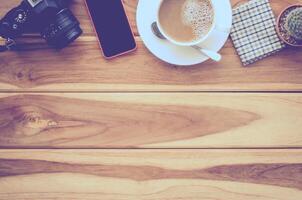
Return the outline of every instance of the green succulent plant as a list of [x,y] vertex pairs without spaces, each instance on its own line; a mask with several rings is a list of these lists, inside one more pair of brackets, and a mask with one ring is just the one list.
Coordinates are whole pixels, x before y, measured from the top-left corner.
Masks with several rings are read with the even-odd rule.
[[287,31],[288,31],[291,36],[298,40],[302,40],[302,7],[297,7],[299,8],[296,8],[289,13],[286,19],[285,27]]

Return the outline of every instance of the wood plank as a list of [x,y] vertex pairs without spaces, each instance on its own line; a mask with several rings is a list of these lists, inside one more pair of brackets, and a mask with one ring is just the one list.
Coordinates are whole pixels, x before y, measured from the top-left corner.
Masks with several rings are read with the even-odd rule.
[[257,148],[262,147],[269,148],[302,147],[302,137],[300,129],[302,125],[302,94],[239,94],[223,93],[219,94],[207,93],[168,93],[164,94],[158,93],[109,93],[105,94],[89,93],[74,93],[65,94],[56,93],[52,94],[0,94],[0,147],[5,148]]
[[0,150],[0,200],[39,199],[54,199],[59,200],[74,199],[89,200],[93,199],[118,200],[170,200],[174,199],[207,200],[223,200],[227,199],[238,200],[270,200],[274,199],[283,200],[300,200],[302,196],[302,150],[296,150],[172,150],[149,150],[143,151],[129,150],[16,150]]
[[[103,59],[91,26],[83,0],[75,0],[72,8],[81,22],[86,34],[68,48],[59,52],[49,49],[42,49],[38,51],[31,51],[16,53],[12,52],[0,54],[0,91],[302,91],[302,64],[301,50],[295,49],[287,49],[248,68],[243,68],[231,42],[227,43],[221,52],[224,58],[220,63],[209,61],[203,64],[189,67],[178,67],[164,63],[153,56],[144,46],[139,37],[137,38],[138,49],[135,53],[110,61]],[[135,23],[136,0],[126,0],[125,4],[133,27],[137,34]],[[291,3],[302,2],[302,0],[272,0],[272,4],[276,13]],[[8,9],[17,4],[18,0],[1,2],[0,9],[0,15],[4,14]],[[241,0],[232,0],[234,6],[244,2]]]

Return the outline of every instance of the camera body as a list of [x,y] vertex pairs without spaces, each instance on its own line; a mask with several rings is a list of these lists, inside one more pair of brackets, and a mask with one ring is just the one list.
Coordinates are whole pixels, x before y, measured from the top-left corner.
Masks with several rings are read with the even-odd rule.
[[21,4],[8,12],[0,22],[0,36],[6,39],[13,40],[21,36],[28,31],[33,27],[41,34],[41,37],[45,39],[49,45],[57,49],[61,49],[67,46],[76,39],[82,34],[82,30],[79,22],[73,14],[67,7],[66,0],[22,0]]

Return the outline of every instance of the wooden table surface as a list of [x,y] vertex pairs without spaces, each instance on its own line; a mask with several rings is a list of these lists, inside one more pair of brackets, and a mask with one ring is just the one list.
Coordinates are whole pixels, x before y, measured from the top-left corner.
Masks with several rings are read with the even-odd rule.
[[[302,49],[288,48],[247,68],[242,66],[230,40],[226,44],[222,50],[223,60],[219,63],[208,61],[199,65],[188,67],[180,67],[167,64],[154,57],[144,46],[137,31],[135,19],[137,0],[124,0],[135,34],[139,50],[128,55],[109,61],[103,59],[89,19],[82,0],[74,0],[71,8],[79,19],[84,30],[84,35],[69,47],[59,52],[46,47],[38,51],[8,52],[0,54],[0,200],[46,199],[51,200],[90,200],[94,199],[111,200],[256,200],[302,200]],[[302,3],[302,0],[270,0],[272,6],[276,15],[289,4]],[[0,16],[4,15],[9,9],[18,4],[20,0],[1,1],[0,8]],[[20,40],[41,42],[35,35]],[[231,0],[234,7],[244,2],[244,0]]]

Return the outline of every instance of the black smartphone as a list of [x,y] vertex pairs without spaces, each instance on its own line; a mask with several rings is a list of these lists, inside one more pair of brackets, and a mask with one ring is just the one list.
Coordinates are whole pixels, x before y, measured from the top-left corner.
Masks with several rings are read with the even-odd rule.
[[102,50],[105,58],[112,58],[132,51],[136,49],[136,44],[134,36],[126,13],[124,7],[122,0],[86,0],[86,4],[96,32]]

